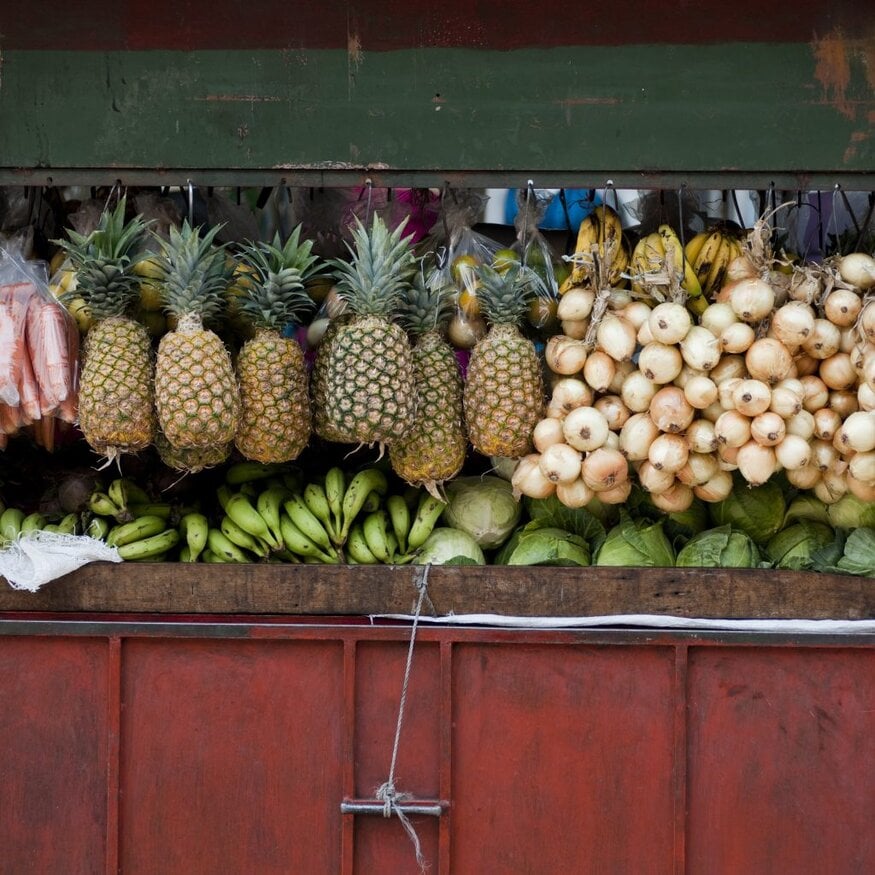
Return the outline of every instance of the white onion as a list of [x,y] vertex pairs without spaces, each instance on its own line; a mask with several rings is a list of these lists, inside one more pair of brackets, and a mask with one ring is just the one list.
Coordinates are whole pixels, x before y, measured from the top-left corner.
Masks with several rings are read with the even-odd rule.
[[580,379],[572,378],[564,378],[559,380],[554,384],[551,397],[551,406],[565,411],[560,418],[565,414],[581,406],[591,406],[593,399],[592,389]]
[[759,444],[765,446],[775,446],[784,440],[786,433],[785,422],[778,414],[768,411],[755,416],[751,422],[751,436]]
[[859,411],[851,414],[842,424],[839,433],[842,446],[859,453],[865,453],[875,450],[875,412]]
[[749,325],[743,322],[736,322],[723,329],[719,338],[721,349],[726,352],[733,354],[746,352],[752,344],[756,338],[755,330]]
[[791,301],[778,308],[772,316],[770,330],[777,339],[789,347],[796,347],[801,346],[814,330],[816,316],[813,309],[808,305],[798,301]]
[[625,309],[632,301],[631,291],[620,288],[611,288],[608,300],[608,307],[612,310],[616,311]]
[[775,301],[775,293],[771,285],[763,280],[756,277],[739,280],[733,287],[729,295],[729,302],[736,315],[745,322],[754,323],[761,321],[772,311]]
[[685,363],[682,367],[680,372],[673,382],[673,384],[684,389],[688,381],[694,377],[699,376],[707,376],[708,372],[706,371],[694,368]]
[[632,411],[638,413],[648,410],[651,401],[657,390],[656,385],[639,371],[633,371],[626,379],[621,389],[621,397],[624,403]]
[[609,428],[613,431],[618,432],[632,414],[629,408],[625,405],[620,397],[616,395],[607,395],[598,399],[593,406],[597,410],[603,415],[607,422]]
[[641,486],[647,491],[653,494],[657,494],[663,492],[671,487],[675,481],[675,476],[674,472],[656,468],[651,462],[645,460],[638,469],[637,474],[638,480]]
[[829,440],[816,439],[811,442],[812,456],[812,464],[818,468],[821,472],[827,471],[839,458],[839,453]]
[[787,469],[786,474],[788,482],[797,488],[805,490],[812,489],[821,480],[821,473],[818,467],[810,464],[797,469]]
[[682,390],[674,386],[666,386],[654,395],[649,408],[650,417],[659,429],[664,432],[676,433],[684,431],[694,418],[695,410],[687,401]]
[[814,435],[816,424],[813,414],[806,410],[801,410],[792,416],[786,419],[785,423],[787,435],[797,435],[807,441],[811,439]]
[[562,375],[570,375],[578,373],[582,369],[587,358],[587,348],[582,341],[562,335],[554,335],[548,340],[545,351],[545,361],[552,372]]
[[734,448],[740,447],[750,440],[750,420],[742,414],[734,410],[730,410],[722,414],[714,424],[715,432],[719,443]]
[[693,421],[687,429],[685,436],[689,447],[692,452],[699,454],[706,454],[717,450],[719,443],[716,434],[713,422],[702,419],[698,419]]
[[762,485],[777,471],[777,462],[775,451],[769,446],[764,446],[752,440],[738,449],[736,463],[741,474],[752,486]]
[[732,392],[733,408],[746,416],[752,417],[762,413],[769,409],[772,394],[768,385],[760,380],[752,379],[738,381]]
[[734,485],[732,475],[726,471],[718,471],[706,482],[693,487],[693,492],[696,497],[703,501],[711,503],[722,501],[727,498],[731,493]]
[[724,380],[718,384],[718,399],[723,411],[735,409],[735,393],[737,388],[747,381],[740,378],[735,377]]
[[872,388],[875,389],[875,354],[870,355],[868,353],[864,361],[863,372],[863,378],[867,384]]
[[875,410],[875,390],[866,383],[861,383],[858,388],[857,392],[858,406],[860,410],[871,411]]
[[644,346],[654,341],[650,328],[649,319],[642,322],[642,323],[638,328],[636,338],[639,345]]
[[738,447],[732,447],[725,445],[720,445],[717,454],[719,467],[723,471],[732,471],[737,470],[737,461]]
[[717,457],[711,453],[700,454],[696,453],[690,453],[686,463],[676,474],[678,480],[689,486],[694,486],[706,483],[719,471],[719,465]]
[[718,400],[699,412],[702,418],[711,422],[711,423],[715,422],[724,411],[724,409],[720,404]]
[[771,338],[762,338],[755,341],[747,351],[745,358],[745,364],[751,376],[772,385],[787,377],[792,363],[791,354],[781,342]]
[[875,258],[865,253],[851,253],[841,258],[839,262],[839,273],[846,282],[865,290],[875,286]]
[[864,336],[871,342],[875,342],[875,299],[866,304],[859,318],[859,326]]
[[864,377],[864,369],[868,350],[871,345],[865,342],[855,343],[853,348],[849,352],[852,362],[857,373],[860,377]]
[[831,441],[838,430],[841,426],[842,422],[840,415],[835,411],[829,408],[822,408],[813,414],[814,418],[815,430],[814,434],[817,439],[827,441]]
[[599,324],[596,333],[598,347],[606,353],[617,362],[631,360],[637,345],[637,333],[634,327],[619,315],[612,313],[606,313]]
[[812,413],[824,407],[828,404],[829,394],[829,390],[825,383],[816,375],[806,375],[801,378],[804,393],[803,400],[803,405],[804,409]]
[[608,449],[619,450],[619,433],[610,430],[603,446]]
[[659,304],[652,310],[648,320],[651,334],[654,340],[664,344],[676,344],[683,340],[692,326],[692,319],[688,310],[683,305],[671,302]]
[[757,277],[757,272],[756,268],[747,255],[741,254],[734,257],[727,266],[726,275],[727,282],[735,282],[742,279]]
[[840,390],[849,389],[857,383],[857,374],[849,355],[839,352],[820,362],[819,376],[829,388]]
[[619,450],[613,450],[602,447],[588,454],[583,461],[580,469],[582,477],[587,486],[599,493],[612,488],[622,483],[628,479],[628,465],[625,457]]
[[633,414],[622,427],[619,437],[619,448],[623,455],[631,461],[641,461],[648,457],[649,447],[660,433],[659,429],[647,413],[641,413]]
[[716,336],[706,328],[699,326],[694,326],[688,332],[680,344],[683,359],[691,367],[703,371],[709,371],[714,368],[720,359],[721,351],[720,342]]
[[875,452],[871,451],[857,452],[851,459],[849,465],[849,471],[852,476],[858,480],[867,483],[875,483]]
[[778,463],[786,470],[794,470],[805,467],[810,464],[812,453],[809,443],[801,437],[791,434],[786,434],[783,440],[775,446],[775,452]]
[[841,391],[838,390],[830,392],[829,400],[829,408],[835,411],[844,419],[859,410],[859,403],[857,393],[850,391]]
[[796,377],[800,379],[809,375],[816,375],[819,367],[820,361],[813,357],[806,354],[799,355],[797,354],[794,358],[793,362],[796,373],[792,373],[788,376]]
[[687,463],[689,452],[686,440],[683,436],[676,434],[661,434],[652,443],[648,452],[648,459],[655,468],[662,470],[667,470],[673,473],[679,471]]
[[632,301],[619,314],[635,328],[636,332],[644,322],[648,320],[651,312],[650,306],[643,301]]
[[718,363],[711,371],[709,375],[712,380],[719,385],[723,380],[731,378],[747,378],[749,375],[745,363],[744,356],[731,354],[729,355],[723,355]]
[[685,397],[688,403],[696,409],[703,410],[716,401],[718,397],[718,387],[708,376],[694,376],[687,381],[683,388]]
[[843,289],[834,289],[826,299],[823,305],[824,314],[829,321],[840,327],[849,327],[854,325],[862,309],[862,299],[851,290]]
[[738,323],[738,318],[728,303],[722,303],[715,303],[708,306],[700,316],[700,324],[711,332],[718,338],[729,325]]
[[814,488],[814,494],[822,501],[826,504],[834,504],[848,492],[846,478],[842,475],[838,475],[827,471],[821,473],[821,478]]
[[638,366],[645,376],[653,382],[662,385],[670,383],[678,376],[683,365],[683,359],[680,351],[677,347],[653,341],[643,347],[639,355]]
[[848,354],[852,354],[856,347],[858,338],[858,334],[855,326],[841,328],[841,332],[840,351]]
[[562,443],[550,445],[541,455],[539,461],[539,467],[543,475],[550,481],[554,483],[570,483],[579,476],[581,465],[581,457],[579,452],[569,445]]
[[548,417],[539,421],[533,431],[533,443],[538,452],[542,453],[550,446],[564,441],[563,424],[561,419],[552,417]]
[[595,292],[589,289],[575,288],[569,290],[560,297],[557,309],[557,315],[560,320],[580,321],[588,319],[592,311],[595,299]]
[[597,392],[603,392],[607,390],[615,375],[616,364],[613,358],[605,352],[597,350],[589,355],[583,367],[583,375],[586,382]]
[[823,289],[820,278],[812,272],[807,270],[794,270],[789,282],[789,296],[794,300],[801,301],[805,303],[809,303],[813,301],[819,296]]
[[635,371],[636,367],[631,360],[615,362],[615,372],[614,377],[607,390],[610,394],[617,395],[621,393],[622,387],[628,375]]
[[844,478],[849,491],[856,497],[862,501],[866,502],[875,503],[875,482],[868,483],[858,480],[848,473],[845,473]]
[[772,388],[769,409],[785,418],[792,416],[802,410],[802,402],[804,395],[804,387],[799,379],[788,379],[781,381]]
[[585,339],[589,328],[589,320],[575,320],[565,319],[560,324],[562,332],[564,335],[574,339],[581,340]]
[[838,326],[826,319],[816,319],[814,329],[802,346],[805,352],[814,358],[821,360],[828,358],[838,352],[841,344],[841,332]]
[[570,483],[558,483],[556,486],[556,498],[565,506],[571,508],[578,508],[586,506],[592,499],[595,494],[584,482],[581,477],[579,477]]
[[576,450],[584,452],[595,450],[603,445],[608,435],[609,425],[604,415],[596,408],[587,406],[578,408],[568,414],[563,423],[563,433],[566,442]]
[[631,493],[632,485],[631,480],[627,480],[620,483],[610,489],[600,491],[597,496],[602,504],[623,504],[628,500]]
[[553,494],[555,490],[555,484],[544,476],[539,467],[540,454],[530,454],[520,459],[513,473],[511,480],[514,496],[518,499],[522,495],[537,499],[546,498]]
[[694,496],[693,491],[690,487],[682,483],[676,481],[668,490],[651,496],[651,500],[654,505],[661,510],[668,513],[678,513],[687,510],[692,504]]

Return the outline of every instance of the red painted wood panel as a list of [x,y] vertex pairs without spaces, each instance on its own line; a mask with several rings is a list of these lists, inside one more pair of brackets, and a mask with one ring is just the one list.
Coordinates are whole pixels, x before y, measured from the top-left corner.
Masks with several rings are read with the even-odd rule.
[[714,875],[809,873],[836,875],[870,875],[875,867],[875,652],[867,650],[718,649],[691,650],[689,665],[689,784],[688,855],[690,872]]
[[459,875],[545,873],[669,873],[673,871],[673,809],[672,772],[673,726],[672,685],[674,674],[673,653],[670,649],[459,645],[454,656],[453,818],[452,872]]
[[342,646],[336,642],[158,641],[126,641],[123,656],[121,768],[121,868],[124,873],[259,875],[299,873],[335,875],[339,871],[342,782],[342,727],[343,699]]
[[6,875],[58,875],[100,873],[104,871],[106,828],[107,745],[107,645],[105,640],[0,638],[0,871]]

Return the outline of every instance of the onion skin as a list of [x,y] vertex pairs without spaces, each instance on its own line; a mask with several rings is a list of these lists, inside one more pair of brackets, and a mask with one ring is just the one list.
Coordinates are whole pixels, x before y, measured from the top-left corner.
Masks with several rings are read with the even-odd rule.
[[540,454],[530,454],[520,459],[511,479],[514,497],[519,500],[522,495],[536,499],[547,498],[555,492],[555,484],[542,475],[539,465]]
[[658,428],[663,432],[676,433],[682,432],[690,425],[695,415],[695,409],[687,401],[682,390],[674,386],[667,386],[657,392],[652,400],[649,409],[650,417]]
[[839,273],[846,282],[865,290],[875,287],[875,258],[864,253],[851,253],[841,258],[839,262]]

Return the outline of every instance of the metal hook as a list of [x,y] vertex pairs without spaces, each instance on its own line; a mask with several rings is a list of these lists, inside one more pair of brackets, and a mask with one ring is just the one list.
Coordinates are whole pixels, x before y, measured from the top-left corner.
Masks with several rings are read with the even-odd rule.
[[188,192],[188,225],[193,227],[194,221],[194,186],[192,180],[188,178],[187,182]]
[[371,217],[373,183],[371,178],[366,178],[365,183],[367,195],[366,198],[366,223],[370,221]]
[[605,185],[605,206],[608,202],[608,193],[609,191],[613,192],[614,200],[614,209],[618,215],[620,211],[618,195],[612,179],[607,179]]
[[686,187],[686,182],[681,182],[678,192],[678,234],[682,249],[685,249],[686,244],[685,237],[683,205]]

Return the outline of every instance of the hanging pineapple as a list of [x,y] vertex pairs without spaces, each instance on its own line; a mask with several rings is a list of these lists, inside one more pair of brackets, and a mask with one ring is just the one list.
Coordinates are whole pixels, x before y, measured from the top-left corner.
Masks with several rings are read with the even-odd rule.
[[76,271],[77,283],[69,297],[84,300],[94,321],[85,339],[79,393],[79,425],[88,444],[111,463],[124,453],[135,453],[148,447],[154,439],[155,417],[153,398],[151,342],[145,327],[128,316],[139,298],[139,277],[134,273],[132,258],[143,245],[146,225],[139,215],[125,224],[126,198],[122,197],[113,212],[103,212],[96,229],[86,236],[68,229],[69,241],[56,241],[66,250]]
[[155,374],[155,394],[159,423],[170,445],[176,449],[203,449],[232,442],[239,422],[240,404],[239,393],[229,353],[219,336],[204,327],[204,323],[218,318],[224,310],[224,295],[232,268],[227,265],[224,248],[212,245],[218,226],[200,236],[199,230],[185,222],[180,230],[171,226],[169,241],[160,241],[162,248],[159,262],[163,269],[165,308],[177,321],[176,328],[162,338],[159,346]]
[[280,463],[296,459],[307,445],[311,430],[307,373],[303,353],[298,342],[281,334],[285,326],[298,321],[303,313],[313,309],[314,304],[303,283],[316,272],[318,258],[311,255],[312,241],[299,242],[301,227],[297,227],[283,247],[277,234],[272,244],[258,242],[245,245],[242,254],[244,264],[251,269],[248,286],[238,300],[241,316],[251,322],[255,329],[255,336],[243,345],[237,360],[237,372],[240,388],[242,412],[235,440],[237,448],[246,458],[265,463]]
[[410,484],[424,487],[439,499],[441,485],[458,474],[465,460],[467,441],[463,422],[462,381],[459,367],[453,350],[442,336],[454,308],[450,287],[430,288],[428,282],[418,272],[403,309],[403,320],[410,333],[418,338],[412,352],[418,404],[416,423],[406,436],[390,447],[390,458],[394,471]]
[[482,455],[517,458],[531,452],[533,430],[543,413],[543,384],[540,364],[533,343],[520,333],[519,326],[527,314],[529,300],[532,296],[532,284],[526,268],[514,266],[501,273],[485,265],[477,269],[481,284],[478,295],[483,312],[490,326],[488,333],[472,350],[464,392],[464,411],[471,444]]
[[352,262],[333,261],[339,276],[336,288],[354,318],[339,326],[326,345],[319,397],[323,406],[320,417],[335,439],[345,442],[391,444],[402,438],[412,427],[416,406],[416,398],[411,348],[405,332],[391,320],[402,298],[415,262],[409,246],[411,237],[402,237],[404,223],[391,233],[376,214],[369,230],[358,219],[353,230]]
[[186,473],[197,473],[203,470],[222,464],[230,457],[232,446],[230,442],[203,448],[179,449],[172,447],[160,429],[156,429],[154,443],[161,461],[168,467],[174,470]]

